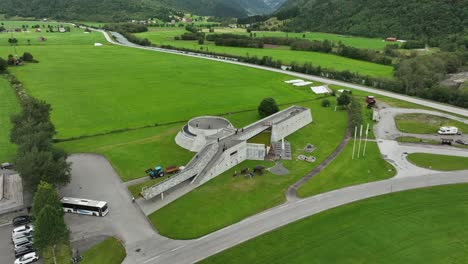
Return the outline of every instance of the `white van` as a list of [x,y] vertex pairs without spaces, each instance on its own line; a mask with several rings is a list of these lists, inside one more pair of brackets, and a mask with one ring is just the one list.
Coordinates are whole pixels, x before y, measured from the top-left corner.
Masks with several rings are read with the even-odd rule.
[[443,135],[455,135],[459,134],[458,128],[456,127],[440,127],[439,132],[438,130],[438,134]]

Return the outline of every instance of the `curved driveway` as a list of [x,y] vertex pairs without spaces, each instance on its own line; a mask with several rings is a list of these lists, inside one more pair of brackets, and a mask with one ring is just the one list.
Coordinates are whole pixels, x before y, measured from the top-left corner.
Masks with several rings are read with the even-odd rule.
[[[444,173],[392,179],[349,187],[321,194],[308,198],[287,203],[270,209],[196,240],[182,241],[164,239],[157,235],[149,233],[143,236],[141,240],[126,244],[127,257],[123,263],[193,263],[208,257],[221,251],[290,223],[335,207],[356,201],[394,192],[418,188],[459,183],[468,183],[468,172],[463,170],[458,172]],[[118,45],[201,58],[236,64],[244,66],[286,74],[297,77],[331,84],[335,84],[376,94],[378,94],[456,114],[468,116],[468,110],[393,93],[304,74],[297,73],[255,65],[218,59],[194,54],[185,54],[181,52],[149,47],[143,47],[132,44],[123,44],[117,43],[111,39],[107,32],[101,31],[109,42]],[[78,158],[75,162],[75,166],[80,162]],[[96,162],[100,162],[97,158]]]

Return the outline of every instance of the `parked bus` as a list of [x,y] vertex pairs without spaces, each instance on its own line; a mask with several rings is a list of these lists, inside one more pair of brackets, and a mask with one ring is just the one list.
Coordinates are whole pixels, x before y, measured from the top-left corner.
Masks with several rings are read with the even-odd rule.
[[61,201],[64,211],[68,213],[73,213],[89,215],[96,216],[104,216],[108,213],[108,209],[107,202],[90,200],[78,198],[74,198],[64,197]]

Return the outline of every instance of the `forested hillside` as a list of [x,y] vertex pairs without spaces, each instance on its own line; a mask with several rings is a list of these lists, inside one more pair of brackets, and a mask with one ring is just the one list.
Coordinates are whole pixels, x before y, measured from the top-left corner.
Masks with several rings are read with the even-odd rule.
[[0,0],[0,13],[4,13],[8,16],[19,16],[24,17],[69,19],[103,21],[124,21],[130,19],[144,19],[152,17],[164,18],[168,16],[172,10],[178,10],[184,12],[188,12],[199,15],[205,15],[227,17],[242,17],[255,14],[273,13],[285,0],[33,0]]
[[281,16],[288,15],[294,17],[288,25],[288,29],[296,31],[312,31],[329,32],[374,37],[388,37],[392,36],[404,39],[426,39],[454,34],[462,32],[468,28],[468,0],[449,0],[445,1],[435,0],[358,0],[288,0],[278,12]]
[[4,13],[8,16],[18,16],[25,17],[46,18],[69,19],[99,21],[124,21],[132,18],[167,17],[170,11],[169,5],[165,4],[165,0],[159,0],[155,1],[149,0],[37,0],[33,1],[27,0],[0,0],[0,13]]

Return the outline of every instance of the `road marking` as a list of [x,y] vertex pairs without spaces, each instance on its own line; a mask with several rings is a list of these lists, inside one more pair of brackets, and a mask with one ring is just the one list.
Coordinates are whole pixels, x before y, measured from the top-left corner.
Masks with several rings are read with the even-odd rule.
[[8,223],[0,224],[0,228],[1,227],[7,226],[11,224],[11,222],[6,222]]
[[287,204],[280,206],[279,209],[281,209],[289,206],[289,204]]
[[179,247],[172,249],[171,252],[173,252],[186,246],[179,246]]
[[160,257],[162,255],[158,255],[145,261],[142,263],[147,263],[152,261]]

